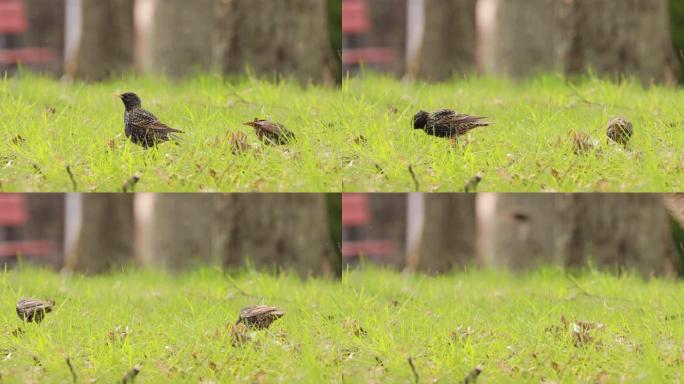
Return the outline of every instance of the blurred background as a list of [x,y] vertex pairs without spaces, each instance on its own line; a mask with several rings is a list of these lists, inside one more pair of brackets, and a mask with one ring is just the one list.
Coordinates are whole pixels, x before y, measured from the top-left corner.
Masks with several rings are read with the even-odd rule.
[[15,70],[18,63],[28,68],[61,76],[91,80],[98,80],[135,71],[179,77],[201,71],[211,71],[227,74],[242,73],[247,70],[260,75],[282,74],[295,77],[304,83],[310,82],[331,84],[340,82],[341,20],[341,0],[54,0],[0,0],[0,72]]
[[293,270],[303,276],[341,277],[341,259],[339,255],[341,198],[338,194],[74,194],[0,194],[0,263],[13,268],[19,261],[86,273],[101,273],[135,265],[177,271],[204,265],[222,266],[229,269],[248,265],[267,270]]
[[604,75],[631,75],[646,83],[655,82],[672,84],[683,79],[681,52],[684,47],[684,1],[679,0],[447,0],[342,0],[343,14],[343,71],[356,73],[362,66],[402,76],[406,75],[436,81],[471,72],[499,74],[521,77],[541,72],[556,72],[568,74],[581,74],[588,70]]
[[411,193],[407,194],[343,194],[343,241],[342,250],[344,265],[357,265],[361,259],[401,269],[418,270],[429,273],[438,273],[475,266],[499,267],[521,270],[550,265],[572,268],[582,268],[590,265],[614,271],[625,269],[637,270],[645,276],[658,275],[684,275],[682,267],[684,243],[684,194],[514,194],[432,194]]

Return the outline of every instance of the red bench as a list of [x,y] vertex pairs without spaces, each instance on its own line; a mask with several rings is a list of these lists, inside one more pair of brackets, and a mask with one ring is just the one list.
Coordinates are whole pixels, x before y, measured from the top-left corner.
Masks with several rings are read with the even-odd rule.
[[[0,34],[7,35],[17,35],[26,32],[28,28],[27,8],[24,0],[0,0]],[[49,48],[6,48],[0,50],[0,65],[15,65],[20,63],[31,64],[38,64],[50,62],[54,59],[54,53]]]
[[[18,194],[0,194],[0,227],[4,227],[7,229],[16,229],[26,224],[28,220],[28,215],[25,196]],[[19,255],[44,256],[51,254],[53,249],[53,242],[42,240],[14,240],[16,239],[7,240],[0,238],[0,258],[15,257]]]
[[[342,31],[345,36],[362,35],[368,33],[371,28],[368,5],[366,0],[343,0],[342,7]],[[378,64],[389,64],[395,61],[396,57],[395,51],[391,48],[373,47],[364,47],[360,48],[352,47],[344,47],[342,55],[342,63],[348,65],[353,65],[365,63]]]
[[[347,229],[352,228],[358,228],[366,226],[370,223],[371,219],[368,203],[368,196],[365,194],[353,194],[343,194],[342,199],[342,220],[343,228]],[[343,239],[342,246],[342,256],[346,259],[350,259],[357,258],[362,255],[367,256],[391,256],[396,250],[394,243],[387,240],[355,240]]]

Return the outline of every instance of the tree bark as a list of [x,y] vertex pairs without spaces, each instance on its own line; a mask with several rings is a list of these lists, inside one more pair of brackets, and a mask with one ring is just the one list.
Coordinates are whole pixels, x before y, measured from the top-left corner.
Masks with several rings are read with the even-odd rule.
[[371,222],[366,231],[366,238],[373,240],[388,240],[396,245],[396,252],[388,259],[379,261],[382,263],[395,266],[399,268],[403,267],[405,256],[405,251],[404,246],[406,235],[406,194],[378,193],[368,193]]
[[134,43],[133,0],[82,0],[82,30],[75,54],[66,65],[66,71],[67,75],[90,81],[97,81],[132,70],[134,58]]
[[476,235],[475,220],[475,196],[470,194],[425,194],[425,219],[422,236],[418,248],[418,253],[414,259],[407,262],[410,269],[417,269],[427,273],[441,273],[450,271],[455,268],[462,268],[476,263],[475,246]]
[[150,219],[141,230],[145,240],[150,245],[141,247],[145,253],[142,257],[146,264],[162,267],[169,270],[178,271],[202,265],[215,264],[220,265],[220,261],[213,259],[212,250],[212,234],[213,222],[212,218],[213,204],[212,197],[195,194],[155,194],[153,198]]
[[61,75],[63,68],[64,24],[64,8],[65,4],[64,0],[27,0],[29,31],[23,36],[27,47],[43,47],[51,49],[54,55],[54,60],[46,65],[39,67],[55,75]]
[[485,255],[485,259],[493,265],[518,270],[529,269],[543,265],[562,263],[555,257],[556,226],[557,222],[554,213],[557,197],[553,195],[515,194],[497,194],[496,198],[492,240],[494,243],[492,249],[494,255]]
[[556,265],[570,267],[583,267],[591,264],[600,268],[616,271],[625,268],[634,268],[644,276],[673,274],[673,246],[667,216],[661,195],[647,194],[560,194],[546,195],[524,194],[501,194],[496,197],[496,208],[493,255],[490,259],[492,264],[517,269],[528,269],[542,265]]
[[558,1],[554,0],[527,0],[523,2],[515,0],[498,0],[496,7],[496,13],[494,29],[492,68],[495,73],[519,77],[532,74],[539,71],[548,71],[557,69],[557,38],[558,30],[554,21],[557,14]]
[[674,81],[675,60],[672,45],[667,0],[575,0],[561,2],[560,11],[560,20],[562,27],[561,61],[565,64],[565,71],[572,74],[584,72],[590,68],[600,74],[613,75],[634,75],[644,83]]
[[37,193],[26,194],[28,215],[28,221],[25,228],[25,238],[28,240],[49,240],[52,244],[52,253],[40,261],[57,268],[61,268],[63,263],[64,250],[64,216],[65,212],[64,201],[64,195],[60,193],[49,194]]
[[406,0],[374,0],[369,2],[370,23],[373,29],[368,36],[368,45],[375,47],[388,47],[393,49],[397,58],[389,69],[398,75],[405,73],[405,64],[403,59],[405,55],[407,28],[406,24],[407,6]]
[[123,194],[81,194],[82,204],[82,209],[80,230],[75,247],[67,257],[65,263],[66,269],[87,273],[102,273],[111,271],[134,263],[133,241],[134,231],[133,206],[133,195]]
[[185,75],[193,71],[210,70],[214,64],[214,53],[216,34],[214,15],[220,3],[215,0],[155,0],[148,50],[149,60],[142,60],[149,65],[146,69],[152,72],[165,74],[174,77]]
[[421,50],[416,68],[412,69],[417,76],[433,81],[442,81],[459,74],[467,73],[475,70],[476,52],[476,24],[475,20],[476,0],[425,0],[425,27]]
[[327,27],[326,2],[321,0],[229,0],[224,3],[219,19],[224,19],[220,27],[223,31],[219,45],[222,49],[223,69],[225,73],[241,73],[248,67],[257,74],[271,75],[276,73],[293,76],[303,83],[313,82],[331,84],[339,74],[332,74],[333,60]]
[[566,218],[564,232],[568,234],[566,245],[561,248],[561,256],[565,261],[566,266],[582,266],[591,261],[600,267],[619,271],[622,268],[635,268],[645,276],[673,274],[674,249],[667,214],[661,194],[574,194],[563,196],[568,203],[560,205],[557,209],[562,218]]
[[225,267],[235,267],[250,263],[258,267],[266,265],[282,268],[291,268],[303,276],[320,275],[332,277],[336,275],[335,267],[339,262],[331,244],[325,196],[321,194],[231,194],[218,196],[215,202],[214,253],[222,257]]

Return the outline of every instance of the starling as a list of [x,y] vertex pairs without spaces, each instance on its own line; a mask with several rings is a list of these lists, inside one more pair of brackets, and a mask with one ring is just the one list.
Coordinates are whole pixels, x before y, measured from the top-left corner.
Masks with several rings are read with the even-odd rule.
[[288,130],[284,125],[266,120],[255,118],[254,120],[243,124],[254,128],[257,135],[260,140],[265,143],[275,145],[282,145],[288,143],[295,138],[294,133]]
[[269,327],[271,323],[283,316],[284,312],[277,309],[278,308],[264,305],[257,305],[244,308],[240,311],[239,319],[235,325],[242,323],[249,327],[253,327],[259,329],[265,329]]
[[442,109],[435,112],[431,113],[422,110],[415,114],[413,118],[414,129],[423,129],[427,134],[444,138],[455,138],[466,133],[475,128],[483,126],[489,126],[491,122],[482,121],[483,117],[477,117],[458,113],[452,110],[446,109]]
[[608,124],[607,131],[607,138],[612,141],[619,144],[626,146],[633,133],[633,126],[631,122],[626,119],[622,117],[612,119]]
[[125,112],[124,117],[126,137],[130,138],[133,143],[141,145],[145,148],[150,147],[162,142],[178,138],[173,134],[178,133],[183,133],[183,131],[172,128],[159,121],[159,119],[151,113],[141,107],[141,99],[134,93],[128,93],[118,94],[125,106]]
[[16,310],[17,314],[23,321],[40,323],[47,312],[51,312],[54,305],[54,301],[46,301],[35,299],[22,299],[17,303]]

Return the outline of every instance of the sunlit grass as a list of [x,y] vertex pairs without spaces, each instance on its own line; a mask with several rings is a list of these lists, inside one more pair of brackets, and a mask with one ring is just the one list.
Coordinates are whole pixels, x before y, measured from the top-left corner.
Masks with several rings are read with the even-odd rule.
[[[413,374],[407,360],[411,356],[421,382],[460,383],[477,365],[483,369],[478,382],[495,383],[526,382],[588,382],[681,382],[684,378],[684,303],[681,299],[684,289],[683,283],[666,280],[645,281],[635,276],[616,277],[596,272],[573,276],[556,270],[547,270],[515,276],[506,273],[474,271],[434,277],[413,276],[377,269],[346,272],[343,281],[347,291],[344,312],[350,314],[368,334],[343,341],[343,347],[350,352],[343,364],[344,375],[351,382],[370,380],[377,382],[413,382]],[[573,326],[581,322],[596,327],[582,335],[579,342],[573,332]]]
[[[479,173],[483,176],[478,191],[681,191],[684,184],[684,90],[661,87],[644,88],[635,82],[625,81],[618,84],[587,77],[574,83],[556,76],[545,76],[518,83],[503,79],[474,77],[438,84],[401,81],[368,73],[357,77],[346,79],[343,85],[346,111],[343,123],[347,143],[343,148],[345,162],[344,187],[346,191],[413,191],[416,185],[408,170],[409,164],[414,168],[420,191],[460,191],[470,179]],[[432,137],[412,128],[411,118],[419,109],[432,110],[450,107],[460,112],[488,117],[495,125],[471,131],[453,148],[447,140]],[[605,133],[607,122],[613,116],[624,116],[633,122],[635,133],[626,150],[619,146],[606,143]],[[574,131],[589,134],[596,147],[585,154],[575,155],[570,134]]]
[[[178,382],[312,382],[333,382],[339,379],[339,319],[345,316],[337,302],[343,295],[339,282],[312,279],[304,282],[290,275],[273,276],[247,271],[232,276],[213,270],[202,270],[178,276],[149,272],[132,272],[92,277],[75,276],[63,277],[56,273],[31,269],[22,272],[12,271],[0,275],[0,373],[4,382],[71,382],[71,374],[65,359],[70,358],[79,382],[119,382],[136,364],[142,367],[136,382],[145,383]],[[240,308],[261,303],[276,306],[287,313],[267,330],[254,332],[252,342],[233,347],[229,324],[236,322]],[[21,296],[56,300],[56,308],[39,324],[23,323],[15,313],[15,304]],[[15,334],[19,326],[24,333]]]
[[[65,168],[71,167],[78,191],[119,191],[135,173],[141,176],[135,191],[340,191],[342,177],[337,148],[343,137],[339,134],[341,94],[336,87],[302,87],[293,81],[271,82],[252,78],[228,79],[210,75],[198,76],[189,80],[174,82],[158,78],[132,77],[96,84],[66,83],[25,73],[15,78],[6,78],[0,82],[0,191],[72,191],[75,187]],[[124,137],[123,105],[113,92],[134,91],[142,97],[143,106],[169,125],[185,131],[179,146],[167,143],[146,151],[130,142]],[[263,146],[250,128],[241,124],[256,117],[266,118],[283,123],[296,134],[296,141],[288,146]],[[232,155],[229,132],[245,132],[253,149],[238,155]]]

